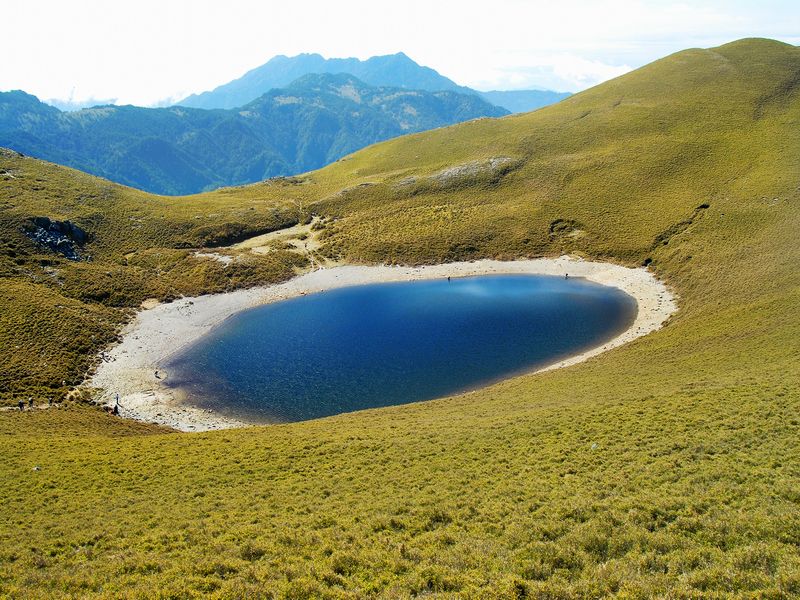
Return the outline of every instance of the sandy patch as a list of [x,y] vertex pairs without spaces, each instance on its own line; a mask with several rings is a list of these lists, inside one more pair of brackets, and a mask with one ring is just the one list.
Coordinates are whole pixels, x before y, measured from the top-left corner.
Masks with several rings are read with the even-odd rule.
[[[271,245],[280,242],[289,242],[296,246],[302,246],[302,242],[306,241],[314,235],[311,231],[311,226],[320,220],[319,217],[315,217],[310,223],[304,224],[298,224],[289,228],[278,230],[248,239],[232,246],[233,249],[239,250],[243,249],[260,250],[267,248]],[[299,240],[300,236],[305,236],[306,240]]]
[[677,308],[673,295],[644,268],[630,269],[606,263],[590,262],[563,256],[559,258],[506,262],[488,260],[421,267],[347,266],[316,270],[282,284],[196,298],[184,298],[169,304],[160,304],[140,311],[124,333],[122,342],[108,351],[89,384],[103,389],[103,401],[113,404],[118,393],[122,416],[170,426],[183,431],[201,431],[248,425],[193,406],[181,405],[169,389],[161,385],[169,374],[159,370],[159,364],[173,354],[201,337],[233,314],[258,305],[335,288],[381,282],[497,274],[535,274],[580,277],[605,285],[616,287],[635,298],[638,304],[638,315],[632,327],[619,336],[592,350],[549,366],[541,371],[572,365],[658,329]]

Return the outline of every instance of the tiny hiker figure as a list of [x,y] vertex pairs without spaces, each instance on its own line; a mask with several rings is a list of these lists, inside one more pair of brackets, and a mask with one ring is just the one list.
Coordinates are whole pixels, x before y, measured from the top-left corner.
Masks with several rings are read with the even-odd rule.
[[22,412],[24,411],[24,402],[21,398],[18,402],[18,406],[21,413]]

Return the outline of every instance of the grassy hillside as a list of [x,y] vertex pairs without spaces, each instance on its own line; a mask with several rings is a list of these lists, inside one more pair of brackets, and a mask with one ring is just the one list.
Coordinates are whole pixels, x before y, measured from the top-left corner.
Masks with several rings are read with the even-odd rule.
[[[97,295],[135,277],[162,296],[281,278],[304,264],[298,254],[270,252],[272,272],[225,281],[188,247],[241,223],[255,231],[292,223],[314,212],[324,217],[322,256],[354,262],[426,263],[491,256],[509,258],[569,252],[631,265],[648,265],[679,294],[681,309],[662,330],[574,367],[508,381],[474,394],[290,425],[201,434],[169,434],[72,405],[65,409],[0,413],[0,434],[7,452],[0,473],[5,491],[0,511],[0,593],[9,597],[194,598],[400,598],[423,595],[445,598],[792,598],[800,595],[800,361],[800,126],[800,50],[777,42],[746,40],[714,49],[685,51],[532,114],[469,123],[381,143],[301,178],[179,199],[156,198],[5,153],[0,171],[14,173],[2,190],[2,370],[7,404],[27,392],[5,368],[13,359],[32,384],[47,386],[27,357],[54,349],[34,336],[28,353],[10,352],[7,340],[27,340],[34,316],[80,314],[98,342],[146,292],[123,285],[117,302]],[[94,260],[65,265],[18,232],[35,215],[72,220],[95,236],[85,247]],[[60,355],[86,361],[86,349],[57,349]],[[58,284],[41,266],[57,269]]]
[[[228,264],[214,259],[208,248],[295,224],[302,216],[293,203],[239,190],[235,201],[220,201],[227,196],[179,198],[153,196],[5,150],[0,152],[0,330],[0,403],[9,404],[32,395],[39,400],[62,396],[82,381],[96,354],[116,337],[117,329],[144,300],[151,297],[166,300],[208,292],[218,292],[258,283],[283,281],[307,264],[306,258],[280,249],[267,255],[225,251],[236,259]],[[34,231],[37,216],[61,222],[69,220],[88,233],[88,241],[78,247],[82,261],[73,261],[36,243],[24,233]]]

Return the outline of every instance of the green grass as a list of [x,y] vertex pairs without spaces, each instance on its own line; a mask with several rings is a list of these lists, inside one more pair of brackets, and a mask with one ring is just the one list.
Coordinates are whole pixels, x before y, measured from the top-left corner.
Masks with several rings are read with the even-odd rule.
[[[662,330],[573,367],[520,378],[457,397],[288,425],[199,434],[175,434],[71,404],[69,409],[0,413],[0,436],[5,458],[0,469],[0,596],[15,598],[369,598],[439,597],[444,598],[792,598],[800,595],[800,362],[800,132],[799,49],[774,42],[750,39],[711,50],[683,52],[532,114],[470,123],[386,142],[305,177],[178,199],[154,197],[82,177],[73,171],[5,155],[0,170],[15,168],[54,180],[35,191],[15,179],[2,197],[2,379],[20,391],[4,391],[7,404],[64,372],[81,374],[94,347],[54,349],[79,364],[38,375],[35,352],[52,351],[53,337],[38,341],[31,333],[75,314],[100,348],[143,293],[124,293],[116,303],[89,293],[114,262],[138,251],[109,281],[135,276],[164,295],[248,285],[262,276],[228,282],[189,269],[200,226],[235,206],[242,223],[256,230],[261,206],[276,208],[287,226],[313,212],[326,217],[324,254],[354,262],[424,263],[492,256],[509,258],[573,252],[630,265],[647,263],[680,297],[680,309]],[[101,230],[116,220],[97,220],[95,261],[71,266],[58,263],[64,288],[31,268],[49,257],[15,233],[26,218],[39,215],[75,219],[136,209],[175,224],[170,228]],[[511,157],[505,172],[486,172],[441,186],[427,176],[491,157]],[[69,212],[50,194],[69,198],[107,188],[116,199],[103,207],[75,202]],[[269,282],[304,266],[289,251]],[[9,353],[6,340],[27,340],[33,351]],[[167,287],[155,273],[172,273]],[[74,195],[61,191],[77,179]]]

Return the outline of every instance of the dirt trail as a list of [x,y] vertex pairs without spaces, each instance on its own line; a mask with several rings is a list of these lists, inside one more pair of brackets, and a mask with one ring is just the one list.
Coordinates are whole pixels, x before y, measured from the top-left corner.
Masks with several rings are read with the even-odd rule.
[[318,238],[323,229],[311,229],[323,220],[316,215],[309,223],[297,225],[251,238],[230,247],[235,250],[244,250],[248,249],[252,252],[262,254],[270,252],[278,248],[295,252],[304,255],[312,266],[312,270],[329,268],[339,265],[320,256],[317,252],[322,245]]

